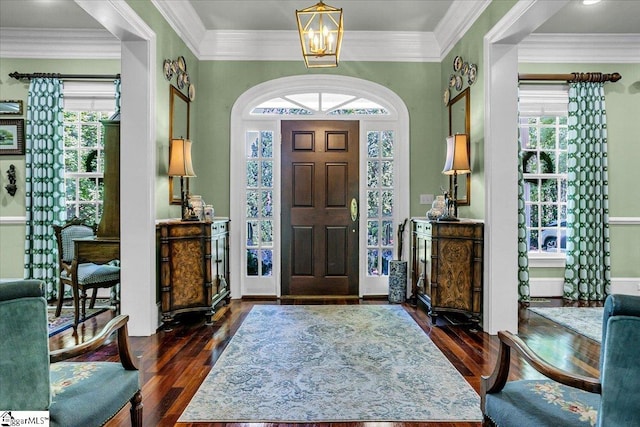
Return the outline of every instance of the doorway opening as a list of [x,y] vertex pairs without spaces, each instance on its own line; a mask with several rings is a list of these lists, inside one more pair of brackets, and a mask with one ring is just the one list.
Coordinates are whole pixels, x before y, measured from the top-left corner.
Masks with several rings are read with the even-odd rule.
[[[283,202],[287,201],[283,193],[282,170],[284,166],[281,145],[283,138],[282,126],[287,122],[309,122],[314,121],[353,122],[358,124],[356,186],[347,202],[350,213],[352,197],[359,206],[355,221],[348,230],[356,235],[357,254],[355,292],[359,296],[388,294],[388,263],[394,252],[394,225],[409,216],[409,118],[405,103],[392,91],[375,83],[353,77],[305,75],[272,80],[253,87],[240,96],[232,108],[231,127],[231,212],[231,288],[233,298],[252,296],[281,296],[290,292],[289,287],[283,291],[283,248],[290,250],[291,238],[283,242]],[[345,232],[346,227],[341,231],[331,228],[335,243],[345,241],[336,238]],[[333,165],[331,170],[338,178],[341,167]],[[340,137],[332,137],[335,147],[339,146]],[[337,272],[338,265],[332,265],[330,271]],[[304,176],[304,168],[299,168],[300,177]]]

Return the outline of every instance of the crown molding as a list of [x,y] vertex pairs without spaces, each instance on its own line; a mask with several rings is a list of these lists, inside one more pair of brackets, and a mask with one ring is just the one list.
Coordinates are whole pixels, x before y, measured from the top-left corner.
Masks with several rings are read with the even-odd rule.
[[[205,37],[198,47],[198,59],[203,60],[270,60],[297,61],[301,59],[299,36],[297,31],[207,31]],[[440,52],[433,33],[419,32],[376,32],[353,31],[344,33],[340,61],[373,61],[396,62],[440,62]]]
[[0,57],[7,58],[31,58],[54,59],[120,59],[120,41],[106,30],[72,30],[66,29],[2,28],[0,32]]
[[440,49],[440,60],[444,59],[448,53],[452,50],[458,41],[463,37],[473,24],[490,4],[492,0],[487,0],[475,2],[470,2],[463,0],[455,0],[449,8],[443,19],[439,22],[434,31],[435,37]]
[[188,1],[163,0],[151,0],[151,2],[183,41],[195,56],[200,59],[199,47],[201,43],[207,35],[207,31],[199,16]]
[[640,63],[640,34],[553,34],[549,33],[539,34],[534,33],[525,38],[518,46],[518,57],[520,63],[551,63],[555,62],[568,63]]

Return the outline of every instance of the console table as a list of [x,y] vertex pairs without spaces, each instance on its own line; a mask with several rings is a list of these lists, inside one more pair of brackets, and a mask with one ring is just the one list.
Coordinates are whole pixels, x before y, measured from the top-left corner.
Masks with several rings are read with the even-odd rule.
[[229,278],[229,247],[228,242],[229,220],[225,218],[216,218],[213,222],[169,220],[158,222],[156,226],[159,250],[159,265],[160,297],[162,320],[166,328],[172,323],[176,314],[193,311],[203,311],[206,317],[206,323],[210,325],[217,306],[222,302],[228,303],[230,299]]
[[433,319],[443,312],[452,312],[466,315],[472,322],[480,323],[482,315],[484,225],[481,221],[463,220],[455,222],[444,222],[432,221],[425,218],[412,218],[411,223],[412,248],[411,255],[412,298],[427,309]]

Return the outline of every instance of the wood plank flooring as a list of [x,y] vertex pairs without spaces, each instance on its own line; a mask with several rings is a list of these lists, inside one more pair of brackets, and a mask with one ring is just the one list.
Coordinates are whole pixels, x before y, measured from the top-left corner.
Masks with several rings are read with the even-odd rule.
[[[201,313],[182,315],[181,322],[170,331],[160,330],[151,337],[130,337],[134,354],[140,358],[143,384],[144,426],[161,426],[200,427],[283,427],[288,424],[176,423],[179,417],[243,320],[253,306],[259,304],[279,304],[279,301],[233,300],[230,305],[218,311],[211,326],[205,326]],[[475,390],[479,392],[481,375],[489,374],[495,363],[498,345],[498,338],[467,326],[453,326],[439,318],[435,325],[422,309],[402,304],[408,312]],[[519,333],[532,348],[551,362],[573,372],[594,376],[598,375],[599,344],[527,310],[523,304],[519,310]],[[50,349],[56,349],[75,345],[92,337],[112,317],[111,313],[104,313],[81,324],[75,334],[71,329],[50,338]],[[334,427],[417,427],[426,426],[479,427],[480,423],[335,423],[295,424],[295,426]],[[296,304],[387,304],[384,300],[332,300],[307,300],[287,301]],[[513,357],[511,378],[535,378],[540,376],[525,364]],[[116,345],[112,343],[90,356],[80,360],[118,360]],[[106,426],[129,426],[129,404]],[[531,306],[556,306],[565,304],[560,298],[531,302]]]

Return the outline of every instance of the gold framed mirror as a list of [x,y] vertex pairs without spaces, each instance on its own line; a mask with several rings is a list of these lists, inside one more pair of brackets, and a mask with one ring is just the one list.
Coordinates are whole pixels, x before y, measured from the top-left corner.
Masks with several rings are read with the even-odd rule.
[[[182,138],[189,139],[190,119],[190,99],[178,89],[170,84],[169,113],[169,147],[172,139],[177,138]],[[169,176],[169,202],[173,205],[181,205],[180,185],[174,185],[174,181],[173,177]],[[184,178],[185,182],[185,191],[189,193],[189,178]]]
[[[449,131],[448,135],[463,134],[467,134],[467,149],[469,154],[469,158],[471,162],[470,127],[470,88],[468,87],[452,99],[448,104],[449,118]],[[466,206],[470,205],[471,183],[470,173],[465,175],[464,179],[458,179],[458,193],[457,206]],[[449,186],[452,187],[453,183],[453,178],[451,175]]]

